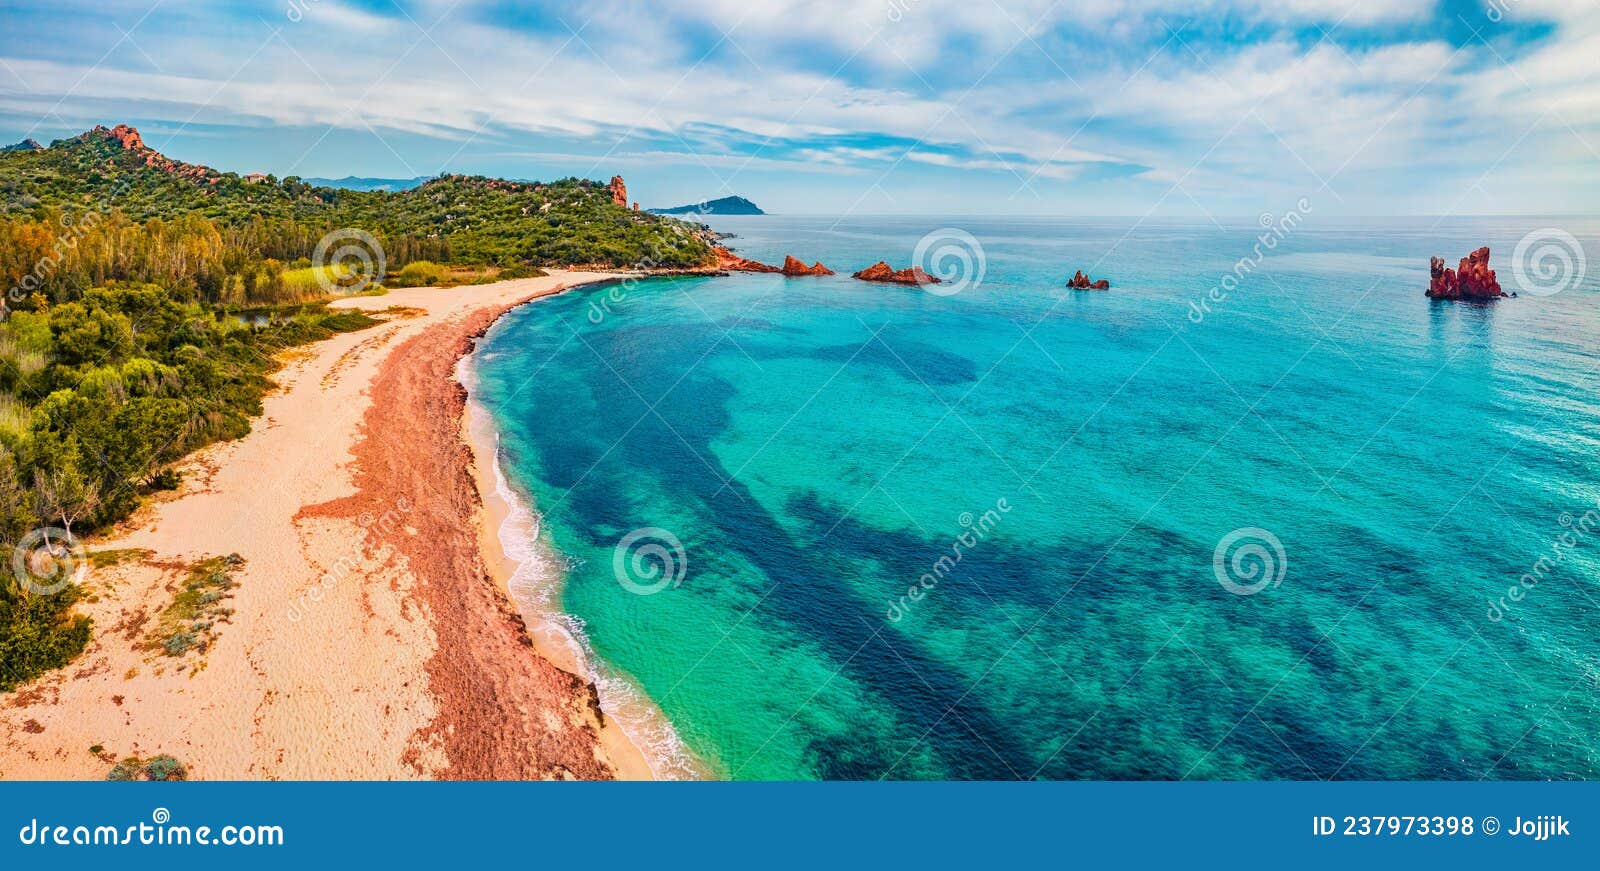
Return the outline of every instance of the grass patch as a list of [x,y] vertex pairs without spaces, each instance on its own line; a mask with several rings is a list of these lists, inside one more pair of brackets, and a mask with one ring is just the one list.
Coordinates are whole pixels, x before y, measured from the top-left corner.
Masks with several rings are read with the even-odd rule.
[[183,781],[188,779],[187,767],[170,755],[159,755],[146,760],[136,756],[125,758],[117,763],[106,776],[106,781]]
[[285,294],[294,298],[309,299],[328,295],[330,287],[334,296],[355,292],[359,286],[371,283],[371,277],[345,266],[329,265],[325,266],[309,266],[301,268],[284,270],[282,277]]
[[87,554],[91,567],[97,569],[115,567],[125,562],[145,559],[153,555],[153,551],[142,548],[126,548],[94,551]]
[[147,648],[158,650],[168,657],[181,657],[193,650],[203,655],[216,641],[218,623],[226,623],[234,611],[223,603],[237,583],[231,573],[244,564],[244,559],[235,553],[224,557],[212,557],[192,565],[185,583],[162,614],[155,629],[147,638]]
[[449,288],[466,285],[479,285],[514,279],[542,277],[549,273],[537,266],[521,265],[506,268],[490,265],[444,265],[428,261],[415,261],[386,276],[385,285],[396,288],[423,287]]
[[32,411],[26,404],[10,393],[0,393],[0,429],[10,434],[13,440],[20,440],[28,433],[32,420]]

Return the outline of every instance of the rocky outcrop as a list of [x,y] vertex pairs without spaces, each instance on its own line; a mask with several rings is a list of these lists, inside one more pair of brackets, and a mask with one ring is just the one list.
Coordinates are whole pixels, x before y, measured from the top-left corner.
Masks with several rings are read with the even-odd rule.
[[1067,288],[1083,290],[1108,290],[1110,286],[1109,281],[1104,279],[1092,281],[1079,269],[1067,283]]
[[1489,268],[1490,249],[1486,246],[1476,250],[1460,260],[1457,269],[1447,268],[1445,259],[1435,256],[1430,259],[1430,285],[1426,294],[1429,298],[1452,300],[1482,300],[1495,299],[1507,296],[1498,283],[1495,271]]
[[727,248],[718,246],[714,248],[717,258],[716,269],[732,272],[778,273],[780,268],[738,256]]
[[612,177],[609,184],[610,192],[614,203],[619,206],[627,208],[629,203],[626,186],[623,178],[619,175]]
[[145,165],[198,183],[217,184],[221,178],[220,173],[206,166],[190,164],[170,159],[146,145],[137,129],[128,125],[121,124],[109,129],[100,124],[78,138],[83,139],[98,137],[114,142],[122,149],[142,158]]
[[833,270],[829,269],[819,262],[815,262],[812,266],[807,267],[804,262],[792,256],[786,256],[781,272],[786,276],[796,277],[801,276],[826,276],[835,274]]
[[913,285],[936,284],[942,281],[938,278],[930,275],[917,266],[899,270],[895,270],[882,260],[870,266],[854,273],[852,277],[858,280]]
[[137,129],[124,124],[120,124],[108,131],[106,135],[110,138],[117,141],[125,150],[142,150],[146,148]]

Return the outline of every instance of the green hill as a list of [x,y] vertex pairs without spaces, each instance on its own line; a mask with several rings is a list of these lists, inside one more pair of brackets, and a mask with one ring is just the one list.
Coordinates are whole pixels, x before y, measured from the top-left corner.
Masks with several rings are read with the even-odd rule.
[[112,129],[101,127],[43,149],[0,152],[0,217],[38,217],[42,210],[117,212],[135,221],[200,216],[226,229],[258,222],[294,222],[293,238],[311,241],[296,252],[277,251],[290,257],[310,256],[316,240],[326,231],[349,226],[367,231],[382,241],[393,265],[404,265],[408,248],[426,249],[429,258],[469,264],[626,266],[643,263],[663,267],[691,267],[715,262],[709,247],[684,223],[615,205],[605,184],[572,178],[549,182],[516,182],[473,176],[443,176],[406,191],[355,191],[316,186],[294,177],[242,176],[173,160],[146,147],[135,129],[120,126]]

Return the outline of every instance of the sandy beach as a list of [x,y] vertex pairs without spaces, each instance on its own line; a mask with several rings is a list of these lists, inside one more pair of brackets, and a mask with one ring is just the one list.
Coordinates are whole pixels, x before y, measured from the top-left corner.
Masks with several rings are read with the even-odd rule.
[[[573,272],[473,287],[408,289],[335,303],[371,311],[385,323],[291,351],[248,437],[207,448],[184,461],[182,488],[149,504],[112,534],[88,543],[91,552],[120,554],[88,571],[81,610],[94,619],[94,638],[78,660],[0,700],[0,778],[99,779],[119,757],[169,754],[199,779],[593,779],[650,777],[644,758],[600,709],[597,691],[558,650],[536,642],[504,589],[512,568],[493,534],[505,510],[494,494],[491,458],[468,444],[464,389],[453,379],[457,362],[495,318],[520,303],[614,275]],[[174,658],[150,643],[151,631],[198,561],[233,554],[242,558],[209,647]]]

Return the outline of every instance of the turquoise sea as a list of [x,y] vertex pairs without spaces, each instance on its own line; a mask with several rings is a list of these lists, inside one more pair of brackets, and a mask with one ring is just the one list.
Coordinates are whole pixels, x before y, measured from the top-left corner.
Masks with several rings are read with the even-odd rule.
[[[1600,777],[1600,511],[1600,358],[1600,263],[1600,221],[1566,218],[1352,220],[1305,213],[1285,230],[1281,216],[1234,220],[715,217],[741,255],[779,264],[786,253],[838,269],[836,278],[735,277],[657,280],[576,291],[517,309],[492,328],[472,361],[476,395],[497,423],[505,481],[541,518],[509,531],[531,559],[518,596],[559,611],[596,660],[607,699],[653,747],[663,774],[686,773],[674,743],[713,776],[743,779],[1434,779],[1535,779]],[[1530,232],[1569,246],[1567,270],[1540,291],[1482,306],[1424,299],[1430,254],[1454,260],[1487,243],[1506,289],[1525,291],[1561,259],[1532,244],[1520,285],[1512,256]],[[852,281],[847,274],[881,259],[902,268],[930,232],[966,253],[973,268],[940,292]],[[1113,282],[1110,292],[1067,291],[1065,281],[1078,268]],[[672,728],[636,711],[648,696]]]

